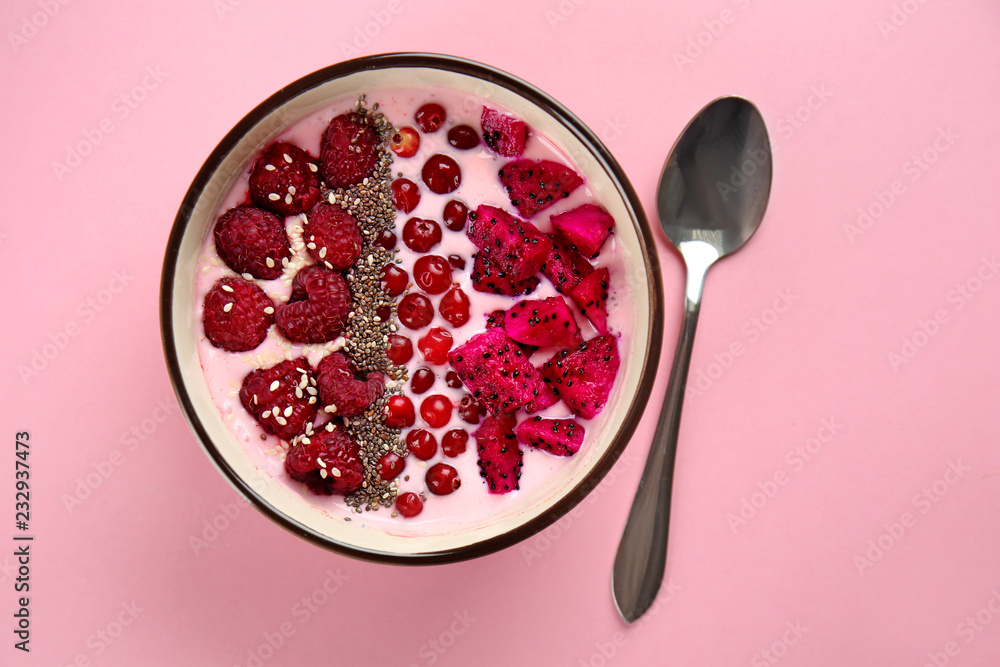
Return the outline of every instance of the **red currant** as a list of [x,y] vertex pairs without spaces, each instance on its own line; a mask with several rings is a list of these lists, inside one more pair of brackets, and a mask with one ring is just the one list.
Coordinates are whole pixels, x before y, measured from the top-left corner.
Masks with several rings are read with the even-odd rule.
[[418,495],[412,492],[406,492],[398,495],[395,504],[397,512],[402,516],[407,518],[411,518],[420,514],[423,508],[423,504]]
[[415,421],[415,414],[414,407],[411,401],[408,397],[397,395],[392,395],[388,401],[385,419],[385,424],[392,428],[407,428],[413,425]]
[[386,250],[391,250],[396,247],[397,237],[394,231],[390,228],[383,228],[376,242],[378,245]]
[[427,471],[425,480],[428,488],[434,495],[447,495],[460,488],[461,484],[457,470],[452,466],[442,463],[437,463],[430,467]]
[[430,157],[422,168],[421,176],[423,181],[431,191],[437,194],[447,194],[457,189],[461,183],[461,170],[457,162],[449,156],[441,154],[435,154]]
[[413,345],[409,338],[395,333],[390,333],[386,354],[389,360],[396,365],[403,365],[409,361],[413,355]]
[[413,429],[406,435],[406,442],[408,450],[412,455],[421,460],[425,461],[430,459],[436,454],[438,445],[437,441],[433,434],[426,430],[422,429]]
[[393,201],[395,208],[407,214],[416,207],[420,200],[421,195],[417,184],[410,180],[405,178],[398,178],[392,181],[391,186]]
[[450,289],[442,298],[439,304],[439,312],[444,319],[455,328],[461,327],[469,321],[470,317],[470,299],[461,288],[455,286]]
[[382,286],[388,295],[392,296],[396,296],[402,293],[406,288],[409,283],[409,276],[405,270],[394,264],[386,264],[382,270]]
[[466,260],[462,256],[455,254],[450,254],[447,259],[450,265],[456,270],[464,270],[466,267]]
[[439,327],[432,327],[424,336],[418,339],[417,344],[417,348],[420,352],[424,360],[431,364],[438,365],[445,365],[448,361],[448,353],[452,346],[454,341],[451,333],[444,329]]
[[422,403],[420,409],[421,418],[432,428],[440,428],[446,426],[449,422],[451,418],[453,407],[451,402],[446,396],[439,394],[428,396]]
[[470,394],[466,394],[459,403],[458,412],[463,421],[470,424],[479,424],[480,420],[487,414],[486,408],[474,400]]
[[445,206],[443,212],[443,219],[447,228],[453,231],[462,231],[465,227],[469,214],[469,209],[463,202],[457,199],[451,199]]
[[387,306],[382,306],[376,309],[376,315],[383,322],[388,320],[391,316],[391,307]]
[[420,141],[419,135],[414,127],[406,126],[399,129],[392,137],[389,146],[391,151],[400,157],[411,157],[416,154],[419,147]]
[[463,429],[453,429],[446,432],[443,437],[441,443],[441,448],[444,455],[450,457],[455,457],[465,452],[466,450],[469,434]]
[[420,288],[430,294],[439,294],[446,291],[451,283],[452,272],[450,264],[445,258],[438,255],[424,255],[416,260],[413,267],[414,281]]
[[460,388],[464,385],[457,373],[453,370],[449,370],[445,376],[445,382],[448,387],[453,388]]
[[433,318],[433,307],[428,297],[418,292],[411,292],[402,298],[397,305],[397,317],[403,325],[411,329],[419,329],[430,324]]
[[426,133],[432,133],[437,131],[446,120],[446,110],[439,104],[431,102],[423,105],[415,112],[414,119],[420,127]]
[[435,381],[435,376],[432,370],[425,367],[421,367],[416,370],[410,380],[410,387],[414,394],[422,394],[429,390]]
[[405,223],[402,234],[404,243],[411,249],[417,252],[425,253],[442,240],[442,233],[439,224],[434,220],[412,217]]
[[405,466],[405,460],[394,452],[390,451],[381,457],[379,461],[379,474],[381,479],[385,481],[390,481],[400,475]]
[[473,148],[479,144],[479,137],[475,129],[467,125],[458,125],[453,127],[448,131],[447,138],[449,143],[454,147],[461,150],[467,150]]

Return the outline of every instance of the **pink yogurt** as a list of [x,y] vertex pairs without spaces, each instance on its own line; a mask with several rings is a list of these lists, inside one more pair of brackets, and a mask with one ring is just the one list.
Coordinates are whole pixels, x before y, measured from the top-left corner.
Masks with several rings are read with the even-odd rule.
[[[294,344],[282,338],[273,326],[265,342],[249,353],[233,353],[213,347],[199,330],[199,356],[214,402],[245,451],[264,475],[281,480],[293,492],[308,495],[319,510],[336,517],[350,518],[354,524],[396,535],[422,535],[462,530],[517,502],[520,495],[547,482],[568,464],[568,459],[523,446],[524,460],[519,491],[492,496],[479,472],[473,426],[458,416],[457,403],[467,390],[446,387],[444,376],[450,367],[429,365],[421,359],[416,342],[432,327],[441,327],[453,333],[455,348],[485,329],[485,315],[493,310],[509,308],[521,298],[539,299],[559,294],[544,276],[534,292],[524,297],[511,297],[475,292],[469,278],[476,249],[464,232],[449,231],[442,223],[443,206],[451,199],[460,199],[473,211],[483,203],[516,213],[497,177],[498,169],[510,159],[495,155],[482,143],[470,150],[458,150],[447,143],[447,129],[465,123],[478,131],[483,102],[465,92],[441,87],[378,89],[365,94],[369,109],[375,104],[396,127],[415,126],[413,114],[422,104],[435,100],[447,110],[447,120],[436,133],[420,133],[420,150],[410,158],[393,157],[392,174],[405,176],[420,186],[421,198],[416,208],[408,214],[397,213],[398,257],[412,279],[413,262],[420,256],[402,244],[402,224],[410,217],[432,218],[442,224],[443,241],[429,253],[461,256],[467,264],[464,270],[453,269],[453,279],[471,299],[470,322],[454,330],[436,311],[442,295],[428,295],[436,310],[433,322],[416,332],[397,324],[399,333],[412,339],[415,357],[407,364],[409,377],[419,366],[427,366],[437,375],[434,385],[422,395],[413,395],[407,381],[402,390],[412,399],[418,417],[415,427],[431,431],[439,443],[437,454],[427,462],[409,456],[399,482],[399,493],[412,491],[425,497],[423,511],[414,518],[392,517],[393,509],[383,507],[376,511],[354,512],[340,496],[315,496],[299,483],[288,478],[282,465],[287,444],[265,433],[241,405],[237,394],[245,376],[254,368],[271,366],[281,360],[305,356],[315,368],[320,359],[343,344],[337,341],[323,345]],[[279,137],[318,156],[321,135],[332,117],[355,108],[356,97],[336,102],[298,121]],[[609,325],[614,334],[630,319],[630,302],[616,287],[616,272],[623,272],[622,254],[612,234],[594,266],[610,268]],[[285,222],[295,256],[284,276],[274,281],[255,281],[277,304],[287,300],[295,271],[311,262],[301,240],[302,216],[290,216]],[[429,156],[440,152],[456,158],[463,173],[460,187],[452,193],[438,196],[421,182],[421,168]],[[216,255],[213,234],[206,235],[196,280],[196,321],[201,329],[203,295],[222,277],[234,274]],[[424,480],[426,469],[439,461],[456,467],[463,485],[449,496],[435,496],[427,491]],[[432,429],[418,415],[422,400],[437,393],[450,397],[456,406],[449,425]],[[531,222],[544,232],[551,232],[550,216],[589,202],[598,203],[586,182],[568,197],[533,217]],[[543,136],[530,133],[523,158],[548,159],[567,164],[585,176],[571,159]],[[446,431],[460,427],[470,434],[466,452],[456,457],[445,457],[439,447]],[[224,200],[217,215],[247,200],[247,169]],[[585,340],[598,334],[567,297]],[[549,418],[573,418],[572,414],[561,402],[538,414]],[[544,348],[533,355],[532,362],[539,366],[555,351]],[[592,420],[577,419],[588,431],[604,417],[600,414]],[[628,339],[620,339],[619,347],[624,359]],[[519,422],[527,416],[522,410],[517,413]],[[586,438],[580,454],[588,447]]]

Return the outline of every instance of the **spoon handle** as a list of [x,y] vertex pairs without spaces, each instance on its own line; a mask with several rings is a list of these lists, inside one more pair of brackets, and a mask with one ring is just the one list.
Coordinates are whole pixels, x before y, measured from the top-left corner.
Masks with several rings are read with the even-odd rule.
[[612,581],[615,602],[622,617],[630,623],[638,619],[651,605],[659,591],[664,573],[669,525],[672,485],[680,419],[697,322],[699,315],[705,275],[715,256],[702,262],[682,250],[687,264],[687,286],[683,320],[663,406],[650,451],[616,556]]

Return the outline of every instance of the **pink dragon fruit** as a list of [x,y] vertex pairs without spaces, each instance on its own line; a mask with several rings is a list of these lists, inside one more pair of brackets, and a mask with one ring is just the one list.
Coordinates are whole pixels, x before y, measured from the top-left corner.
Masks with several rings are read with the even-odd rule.
[[538,300],[522,300],[506,311],[504,321],[504,327],[510,338],[519,342],[542,347],[572,347],[582,342],[582,337],[571,310],[562,296],[555,296]]
[[517,437],[514,432],[515,420],[511,413],[487,417],[473,434],[477,444],[478,462],[481,476],[486,480],[491,494],[504,494],[519,488],[519,479],[523,462],[523,453],[519,447]]
[[537,274],[545,262],[551,248],[551,241],[529,222],[521,220],[502,209],[486,205],[480,205],[470,219],[467,235],[480,252],[476,254],[491,259],[496,267],[505,272],[515,281],[525,280]]
[[593,272],[593,267],[569,242],[557,235],[549,235],[552,247],[541,270],[558,291],[563,294],[569,294],[582,280]]
[[463,345],[450,351],[447,356],[450,364],[475,400],[482,404],[495,416],[511,412],[524,405],[537,396],[543,387],[541,376],[525,354],[501,328],[492,328],[474,336]]
[[[555,393],[550,384],[543,376],[543,381],[538,395],[530,401],[524,406],[524,410],[529,414],[533,414],[549,407],[553,405],[559,401],[559,397]],[[541,368],[539,372],[541,375]]]
[[591,258],[597,257],[602,246],[615,227],[615,220],[603,207],[588,203],[568,211],[552,216],[550,220],[555,229],[584,255]]
[[605,406],[620,365],[616,336],[605,334],[580,344],[577,348],[561,350],[551,357],[542,367],[543,374],[554,391],[577,416],[589,419],[597,415]]
[[499,176],[501,183],[505,188],[513,206],[517,208],[522,217],[527,218],[565,198],[583,182],[580,176],[570,168],[557,162],[546,160],[539,161],[521,158],[508,163],[499,170]]
[[482,136],[485,144],[497,154],[507,157],[516,157],[522,155],[527,138],[527,125],[521,120],[493,109],[484,106],[481,117]]
[[578,452],[584,440],[585,428],[572,419],[545,419],[536,416],[521,422],[516,429],[516,434],[518,441],[547,452],[559,456],[571,456]]
[[536,289],[540,282],[539,278],[532,276],[524,280],[515,280],[504,270],[498,267],[494,261],[485,257],[481,253],[477,253],[474,257],[473,267],[470,276],[470,280],[475,290],[481,292],[512,296],[530,294]]
[[584,278],[571,294],[571,297],[580,308],[581,312],[589,319],[599,333],[604,334],[608,333],[607,316],[607,303],[609,284],[609,269],[601,268]]

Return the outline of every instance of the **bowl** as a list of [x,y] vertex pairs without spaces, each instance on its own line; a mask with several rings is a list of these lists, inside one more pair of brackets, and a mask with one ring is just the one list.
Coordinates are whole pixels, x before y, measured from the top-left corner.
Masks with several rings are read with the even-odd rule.
[[[385,563],[426,564],[452,562],[481,556],[517,543],[554,523],[592,491],[618,459],[634,431],[646,405],[656,374],[662,335],[662,287],[654,240],[639,200],[620,166],[599,139],[571,112],[539,89],[509,74],[483,64],[445,55],[401,53],[359,58],[324,68],[284,87],[247,114],[214,149],[194,179],[180,207],[167,244],[160,293],[161,332],[170,378],[185,418],[210,460],[241,495],[278,525],[315,544],[352,557]],[[494,511],[453,525],[442,521],[407,535],[377,527],[361,515],[351,522],[329,509],[329,498],[304,493],[286,479],[267,470],[259,455],[238,439],[214,401],[200,363],[195,281],[201,250],[230,191],[247,172],[257,153],[299,120],[338,100],[395,86],[452,88],[474,105],[489,101],[520,116],[578,166],[590,189],[617,221],[614,239],[624,260],[614,279],[620,294],[627,295],[619,314],[621,365],[615,386],[596,426],[588,425],[588,444],[547,482],[517,495]]]

